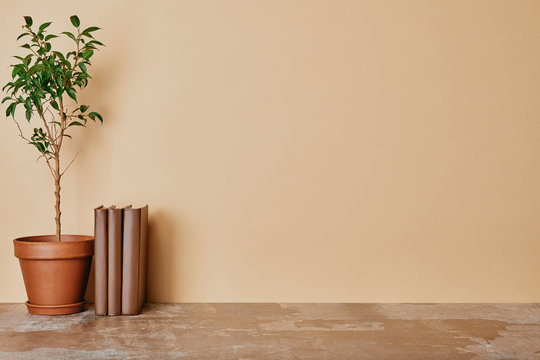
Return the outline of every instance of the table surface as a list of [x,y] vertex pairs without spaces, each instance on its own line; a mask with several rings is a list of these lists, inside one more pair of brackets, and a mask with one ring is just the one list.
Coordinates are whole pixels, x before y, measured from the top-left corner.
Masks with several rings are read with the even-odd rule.
[[540,359],[540,304],[356,304],[216,303],[176,304],[152,303],[146,305],[140,316],[96,317],[93,308],[78,314],[54,317],[28,314],[23,304],[0,304],[0,359],[331,359]]

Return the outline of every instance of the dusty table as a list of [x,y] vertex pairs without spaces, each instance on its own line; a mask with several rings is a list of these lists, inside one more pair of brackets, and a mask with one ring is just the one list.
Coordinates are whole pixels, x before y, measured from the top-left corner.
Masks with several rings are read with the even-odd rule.
[[80,314],[58,317],[30,315],[23,304],[0,304],[0,359],[273,359],[540,359],[540,304],[274,304],[266,304],[148,304],[141,315],[134,317],[96,317],[92,308]]

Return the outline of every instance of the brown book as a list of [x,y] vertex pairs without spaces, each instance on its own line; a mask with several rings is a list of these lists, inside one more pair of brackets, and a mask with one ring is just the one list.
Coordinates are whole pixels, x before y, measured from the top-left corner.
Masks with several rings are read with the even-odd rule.
[[144,305],[146,298],[147,253],[148,241],[148,205],[141,208],[126,209],[124,218],[123,257],[122,292],[122,315],[136,315],[140,313]]
[[121,273],[122,257],[122,209],[114,207],[108,208],[108,315],[121,315],[121,282],[122,277]]
[[94,244],[95,249],[94,253],[95,283],[95,315],[107,315],[108,311],[107,308],[108,302],[107,298],[108,258],[108,245],[107,208],[100,206],[94,210],[94,217],[95,221],[94,234],[95,239]]

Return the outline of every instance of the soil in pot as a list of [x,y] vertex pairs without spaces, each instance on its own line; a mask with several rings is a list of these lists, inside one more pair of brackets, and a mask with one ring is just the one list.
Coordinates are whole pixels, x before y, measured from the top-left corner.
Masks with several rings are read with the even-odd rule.
[[76,313],[84,310],[86,304],[84,297],[88,280],[94,248],[94,240],[92,236],[80,235],[61,235],[62,242],[57,242],[54,235],[20,237],[14,240],[15,256],[19,259],[28,298],[26,305],[30,313],[44,315],[60,315]]

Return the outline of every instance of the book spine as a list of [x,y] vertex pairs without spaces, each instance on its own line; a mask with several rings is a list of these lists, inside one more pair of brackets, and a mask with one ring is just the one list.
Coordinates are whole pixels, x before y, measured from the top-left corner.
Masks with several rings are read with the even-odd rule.
[[95,315],[107,315],[108,311],[107,289],[108,265],[108,244],[107,213],[107,209],[100,207],[95,209],[95,227],[94,232],[95,242],[94,240],[95,248]]
[[122,292],[121,288],[122,284],[122,209],[110,209],[108,211],[108,315],[121,315],[121,298]]
[[122,286],[122,315],[134,315],[138,314],[138,306],[139,280],[140,244],[141,208],[125,210],[123,242],[124,242],[123,251],[123,263]]
[[138,306],[137,313],[140,313],[143,307],[146,300],[147,290],[147,278],[148,246],[148,205],[147,205],[141,209],[140,226],[140,240],[139,261],[139,265]]

